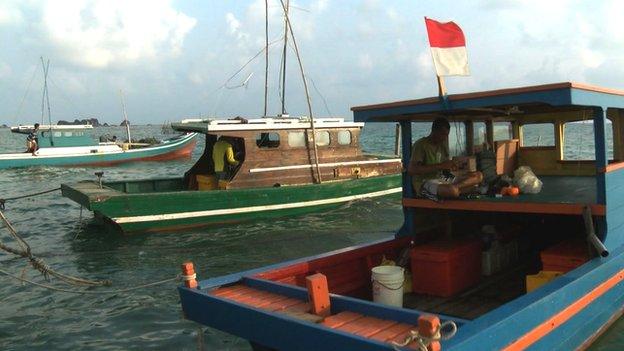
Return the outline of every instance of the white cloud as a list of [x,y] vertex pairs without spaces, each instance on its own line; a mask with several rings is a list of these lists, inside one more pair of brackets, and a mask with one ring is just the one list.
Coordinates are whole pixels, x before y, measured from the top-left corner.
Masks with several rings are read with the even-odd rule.
[[19,24],[23,22],[23,15],[21,10],[18,6],[19,2],[11,0],[3,0],[3,2],[0,2],[0,25],[12,25]]
[[373,60],[370,54],[366,53],[362,54],[360,54],[358,60],[358,66],[363,69],[365,70],[369,70],[373,68],[374,64]]
[[18,12],[21,6],[33,12],[32,17],[39,21],[29,25],[38,32],[28,31],[33,36],[46,38],[51,49],[57,52],[58,56],[77,65],[93,68],[100,68],[137,62],[146,59],[153,59],[160,56],[175,56],[180,54],[185,37],[196,24],[196,20],[174,9],[170,0],[136,1],[110,0],[76,0],[60,1],[45,0],[36,6],[22,3],[12,3],[11,9]]

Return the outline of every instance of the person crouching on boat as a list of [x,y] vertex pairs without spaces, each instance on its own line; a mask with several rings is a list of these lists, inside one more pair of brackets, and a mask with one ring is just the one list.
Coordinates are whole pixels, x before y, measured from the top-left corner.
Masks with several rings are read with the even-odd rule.
[[34,155],[35,153],[38,149],[38,137],[39,125],[40,124],[36,123],[34,125],[34,129],[29,132],[31,133],[28,134],[26,139],[27,143],[27,151],[25,151],[31,153]]
[[233,147],[230,138],[226,136],[221,136],[218,140],[214,145],[212,154],[214,165],[215,174],[218,182],[219,180],[228,181],[230,177],[228,170],[229,166],[235,167],[239,165],[239,161],[235,160]]
[[480,184],[483,178],[481,172],[470,172],[456,177],[450,176],[449,171],[456,171],[459,167],[459,163],[449,159],[448,137],[450,130],[450,124],[446,118],[437,118],[432,125],[430,134],[416,141],[413,146],[411,158],[408,167],[408,174],[412,176],[412,182],[414,190],[417,194],[426,197],[431,197],[456,198],[463,194],[472,192],[478,184]]

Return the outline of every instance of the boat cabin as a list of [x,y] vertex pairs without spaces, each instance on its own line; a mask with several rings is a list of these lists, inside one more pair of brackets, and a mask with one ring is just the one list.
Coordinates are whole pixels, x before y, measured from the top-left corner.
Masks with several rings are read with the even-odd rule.
[[[403,164],[408,166],[414,141],[429,134],[430,122],[441,116],[449,120],[451,127],[449,147],[456,156],[475,157],[478,170],[493,182],[505,176],[512,178],[519,167],[528,166],[542,183],[541,192],[506,196],[491,192],[463,198],[433,200],[421,197],[412,187],[410,174],[402,173],[404,224],[394,238],[207,280],[179,288],[186,318],[247,338],[257,350],[318,349],[362,350],[398,350],[419,349],[418,339],[396,346],[421,331],[434,314],[442,323],[457,325],[457,332],[440,342],[442,349],[461,350],[490,349],[519,350],[523,349],[566,350],[587,347],[605,328],[622,314],[624,270],[624,217],[621,212],[624,201],[624,92],[574,83],[560,83],[353,107],[355,123],[396,122],[401,126]],[[383,280],[373,274],[372,268],[394,264],[406,268],[405,280]],[[329,297],[314,292],[325,278]],[[378,299],[380,292],[394,297],[391,301]],[[241,320],[250,321],[245,329],[239,325]]]
[[[93,129],[93,125],[41,125],[39,129],[38,144],[39,148],[60,147],[93,146],[98,145],[98,142],[90,135],[89,131]],[[12,133],[24,134],[28,134],[34,129],[34,125],[19,125],[21,126],[11,128]]]
[[[202,133],[206,135],[206,145],[202,155],[196,163],[185,175],[185,181],[190,189],[208,190],[213,189],[233,189],[305,184],[377,176],[398,173],[402,167],[398,158],[383,158],[364,154],[360,148],[359,139],[363,123],[348,122],[341,118],[319,118],[314,120],[317,159],[316,161],[310,118],[278,117],[277,118],[214,120],[191,119],[172,124],[172,128],[179,131]],[[231,167],[228,172],[228,181],[217,184],[214,179],[213,147],[220,137],[227,137],[233,148],[235,159],[241,163],[236,167]]]

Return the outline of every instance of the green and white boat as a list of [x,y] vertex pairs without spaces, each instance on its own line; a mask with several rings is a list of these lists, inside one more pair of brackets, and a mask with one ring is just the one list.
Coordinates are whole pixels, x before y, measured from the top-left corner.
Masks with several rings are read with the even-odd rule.
[[[190,157],[196,143],[197,133],[189,133],[165,140],[158,144],[103,142],[98,142],[90,133],[93,127],[89,125],[42,125],[39,130],[38,143],[39,149],[33,153],[28,152],[8,153],[0,153],[0,169],[43,166],[110,166],[122,163],[142,161],[163,161]],[[20,126],[11,128],[12,133],[26,134],[33,130],[35,126]]]
[[[387,157],[363,154],[358,140],[364,123],[347,122],[340,118],[317,118],[312,122],[309,118],[278,117],[274,118],[219,120],[186,120],[171,125],[177,131],[206,134],[206,145],[203,154],[191,169],[175,178],[101,182],[94,180],[62,185],[62,194],[94,212],[95,219],[121,232],[160,231],[281,216],[288,216],[335,207],[350,201],[399,193],[401,189],[401,159],[394,157]],[[229,181],[216,183],[214,176],[213,147],[219,136],[229,136],[240,164],[236,169],[231,170]]]

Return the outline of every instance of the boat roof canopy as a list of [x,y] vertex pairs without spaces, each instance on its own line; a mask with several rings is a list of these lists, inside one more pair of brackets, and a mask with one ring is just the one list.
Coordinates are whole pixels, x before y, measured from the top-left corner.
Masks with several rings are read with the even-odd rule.
[[[306,117],[280,117],[274,118],[266,117],[268,118],[246,119],[239,118],[233,119],[185,119],[180,122],[170,124],[174,130],[186,132],[197,132],[206,134],[211,133],[233,131],[266,131],[292,129],[304,129],[311,128],[310,118]],[[314,124],[315,128],[361,128],[365,124],[347,121],[342,118],[314,118]]]
[[438,97],[419,99],[352,107],[355,122],[394,122],[411,120],[418,121],[429,121],[442,116],[457,120],[477,118],[487,115],[494,119],[508,120],[521,118],[522,115],[583,110],[592,107],[624,108],[624,91],[611,89],[571,82],[560,83],[459,94],[448,95],[445,102]]

